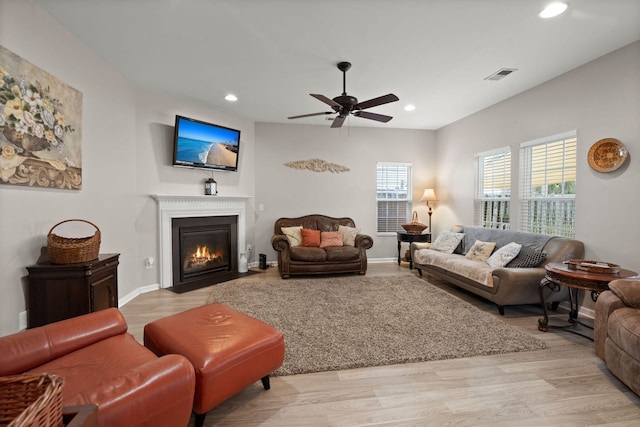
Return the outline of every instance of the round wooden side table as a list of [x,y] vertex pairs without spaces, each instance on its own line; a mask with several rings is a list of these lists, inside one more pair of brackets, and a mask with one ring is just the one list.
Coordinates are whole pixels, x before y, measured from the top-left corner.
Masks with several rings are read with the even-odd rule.
[[[550,263],[545,266],[546,274],[539,287],[539,292],[541,303],[543,307],[544,317],[538,320],[538,330],[545,332],[550,328],[562,328],[592,340],[594,336],[583,334],[573,329],[579,324],[593,330],[592,326],[583,323],[578,320],[579,300],[578,296],[580,290],[590,291],[592,300],[595,302],[600,293],[609,289],[608,284],[613,280],[621,278],[628,278],[639,274],[631,270],[621,269],[616,273],[600,273],[571,269],[565,263]],[[569,287],[570,307],[568,325],[564,326],[555,326],[549,325],[549,321],[544,289],[547,288],[557,292],[561,286]]]

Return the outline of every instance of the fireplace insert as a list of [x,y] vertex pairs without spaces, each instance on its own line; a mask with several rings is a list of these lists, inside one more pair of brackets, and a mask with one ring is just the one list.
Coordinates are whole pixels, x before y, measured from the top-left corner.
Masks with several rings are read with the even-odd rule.
[[172,244],[173,286],[192,285],[208,285],[218,283],[220,278],[225,279],[238,271],[237,246],[237,216],[212,216],[208,217],[172,218]]

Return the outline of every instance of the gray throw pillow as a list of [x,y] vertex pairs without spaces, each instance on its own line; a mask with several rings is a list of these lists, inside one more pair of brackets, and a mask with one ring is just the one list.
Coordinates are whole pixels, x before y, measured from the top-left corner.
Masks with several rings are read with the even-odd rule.
[[506,265],[507,268],[527,268],[536,267],[542,263],[546,257],[547,253],[539,251],[526,246],[522,246],[521,250],[515,258]]

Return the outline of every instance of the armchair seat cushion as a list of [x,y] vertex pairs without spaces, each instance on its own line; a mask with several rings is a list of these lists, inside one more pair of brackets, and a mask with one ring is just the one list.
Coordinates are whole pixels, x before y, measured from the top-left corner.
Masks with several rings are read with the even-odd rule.
[[120,376],[148,362],[159,359],[156,355],[143,346],[139,345],[135,339],[130,334],[121,334],[100,341],[90,346],[54,359],[49,362],[29,370],[28,373],[34,373],[51,372],[64,378],[63,399],[66,405],[74,405],[88,403],[83,401],[83,396],[91,392],[97,385],[105,381],[105,371],[108,371],[111,377]]

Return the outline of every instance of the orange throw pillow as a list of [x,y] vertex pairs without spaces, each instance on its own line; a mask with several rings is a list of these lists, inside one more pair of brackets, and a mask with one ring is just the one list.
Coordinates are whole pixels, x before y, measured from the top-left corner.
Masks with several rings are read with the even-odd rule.
[[319,247],[321,240],[321,233],[319,230],[305,229],[304,228],[300,230],[302,235],[302,245],[300,246],[307,247]]
[[336,231],[334,232],[321,232],[321,237],[320,248],[331,247],[343,247],[343,237],[341,231]]

